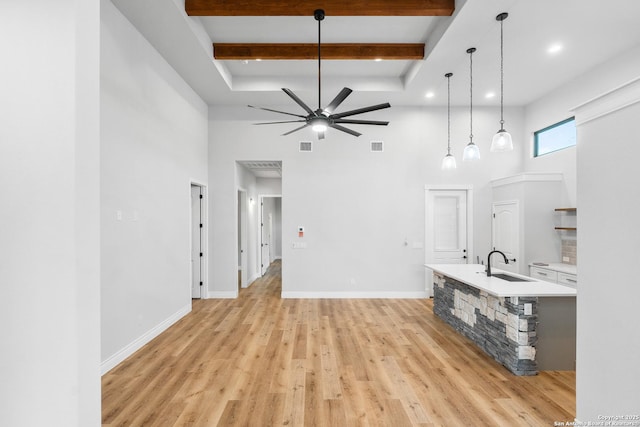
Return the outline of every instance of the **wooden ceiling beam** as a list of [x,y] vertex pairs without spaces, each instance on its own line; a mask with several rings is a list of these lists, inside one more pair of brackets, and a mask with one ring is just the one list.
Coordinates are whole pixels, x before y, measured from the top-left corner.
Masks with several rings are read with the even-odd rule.
[[185,9],[188,15],[193,16],[313,16],[314,9],[324,9],[327,16],[452,16],[455,6],[455,0],[320,0],[313,2],[307,2],[296,0],[281,0],[268,2],[256,0],[185,0]]
[[[214,58],[218,60],[314,60],[318,58],[318,49],[317,44],[309,43],[272,44],[264,43],[214,43]],[[424,56],[424,44],[414,43],[322,43],[321,59],[332,60],[422,60]]]

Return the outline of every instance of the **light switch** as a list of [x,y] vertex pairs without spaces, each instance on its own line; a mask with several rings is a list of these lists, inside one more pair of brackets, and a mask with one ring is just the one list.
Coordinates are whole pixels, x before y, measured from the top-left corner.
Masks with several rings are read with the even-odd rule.
[[532,313],[532,304],[530,303],[525,303],[524,306],[524,314],[527,315],[531,315]]
[[122,221],[123,215],[121,210],[117,210],[116,213],[116,218],[118,221]]

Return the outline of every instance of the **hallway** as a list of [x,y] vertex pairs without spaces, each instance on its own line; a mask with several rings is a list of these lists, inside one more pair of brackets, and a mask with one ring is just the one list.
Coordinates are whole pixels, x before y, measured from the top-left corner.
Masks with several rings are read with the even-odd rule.
[[434,316],[431,300],[331,299],[301,300],[281,299],[281,263],[274,262],[264,277],[242,291],[236,300],[194,300],[191,313],[106,375],[102,379],[103,426],[255,425],[324,426],[374,425],[378,426],[459,425],[553,425],[554,421],[569,421],[575,418],[575,372],[545,372],[533,377],[515,377]]

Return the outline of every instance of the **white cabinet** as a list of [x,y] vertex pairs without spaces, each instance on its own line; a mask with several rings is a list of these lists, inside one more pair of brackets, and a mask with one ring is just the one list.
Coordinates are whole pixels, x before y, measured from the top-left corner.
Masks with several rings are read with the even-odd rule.
[[576,288],[577,286],[577,276],[572,274],[565,273],[559,272],[558,274],[558,278],[557,283],[569,286]]
[[545,266],[543,267],[531,265],[530,268],[530,272],[529,276],[539,280],[548,281],[546,282],[556,283],[575,288],[577,288],[577,275],[563,271],[558,271],[552,266]]
[[530,269],[530,276],[537,279],[547,281],[554,283],[557,283],[558,277],[558,272],[531,266]]

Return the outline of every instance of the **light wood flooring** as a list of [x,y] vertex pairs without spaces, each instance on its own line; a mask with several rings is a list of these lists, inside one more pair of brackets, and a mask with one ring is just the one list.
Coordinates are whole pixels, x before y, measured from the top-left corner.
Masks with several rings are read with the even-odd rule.
[[480,351],[476,346],[433,315],[431,300],[332,299],[305,300],[281,299],[280,263],[273,263],[265,277],[242,291],[236,300],[195,300],[191,313],[103,377],[102,382],[103,426],[212,426],[221,425],[250,426],[520,426],[551,426],[556,421],[573,421],[575,416],[575,372],[545,372],[533,377],[516,377]]

